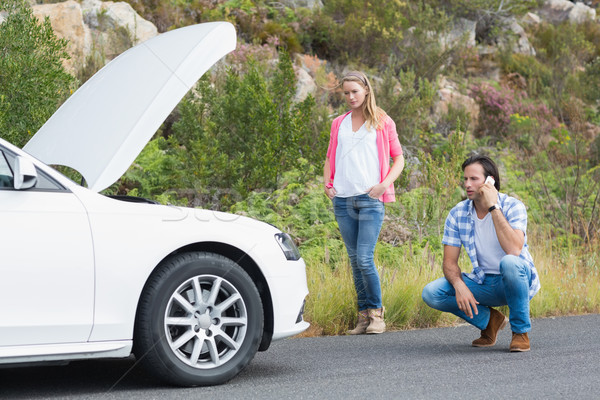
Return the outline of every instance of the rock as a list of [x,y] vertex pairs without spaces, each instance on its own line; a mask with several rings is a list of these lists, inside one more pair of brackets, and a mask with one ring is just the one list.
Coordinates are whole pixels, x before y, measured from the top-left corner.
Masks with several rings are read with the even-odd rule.
[[296,92],[294,100],[296,102],[300,102],[304,100],[310,94],[314,96],[317,89],[317,86],[314,79],[312,77],[304,68],[294,66],[294,70],[296,77],[297,82],[296,85]]
[[530,43],[524,30],[518,23],[515,18],[509,18],[506,22],[508,26],[508,30],[517,38],[517,40],[512,49],[514,53],[517,53],[534,56],[536,55],[536,51]]
[[552,23],[559,23],[564,21],[568,19],[568,15],[574,4],[567,0],[546,0],[539,11],[541,18]]
[[537,25],[541,23],[541,18],[537,14],[530,12],[529,11],[526,15],[521,18],[521,23],[527,25]]
[[504,83],[504,85],[516,91],[523,91],[527,89],[527,81],[523,76],[518,73],[510,73],[501,79]]
[[413,234],[412,230],[405,226],[404,227],[405,222],[399,217],[393,217],[385,215],[380,234],[379,238],[382,242],[390,244],[393,246],[398,246],[403,244],[407,242],[411,238]]
[[587,122],[585,124],[585,130],[584,137],[591,141],[596,140],[600,135],[600,126],[592,124],[593,123]]
[[457,85],[443,77],[442,77],[438,86],[439,88],[437,93],[438,99],[434,106],[434,113],[437,119],[443,115],[447,114],[450,106],[456,109],[463,109],[468,112],[471,120],[469,125],[475,126],[478,120],[480,111],[479,106],[474,98],[461,94],[457,89]]
[[501,34],[497,37],[496,42],[497,46],[488,44],[481,44],[477,46],[479,56],[482,57],[492,55],[498,53],[498,46],[500,46],[512,45],[511,52],[535,56],[537,53],[529,41],[525,31],[514,17],[499,19],[499,25],[502,29]]
[[67,71],[73,73],[76,67],[80,66],[85,60],[85,55],[90,46],[88,29],[83,22],[82,11],[79,3],[73,0],[69,0],[62,3],[36,5],[32,7],[33,14],[40,20],[44,20],[45,16],[49,18],[53,30],[57,37],[66,39],[68,40],[67,51],[71,57],[69,60],[63,60],[63,65]]
[[327,72],[326,65],[327,62],[318,58],[318,57],[306,54],[295,54],[294,69],[296,73],[297,81],[297,91],[295,97],[295,101],[303,101],[309,93],[314,97],[325,101],[331,93],[335,91],[339,83],[333,72]]
[[493,56],[498,53],[498,51],[497,47],[489,45],[483,44],[477,46],[478,54],[481,57],[489,56]]
[[576,23],[581,23],[585,22],[589,20],[596,20],[596,10],[587,6],[587,5],[577,2],[571,10],[569,14],[569,21]]
[[150,22],[139,16],[130,5],[124,2],[103,2],[99,0],[84,0],[80,3],[74,0],[68,0],[64,2],[49,4],[36,4],[32,6],[33,14],[41,20],[48,16],[56,37],[68,39],[67,51],[71,59],[62,61],[65,69],[74,75],[93,59],[96,69],[130,47],[158,35],[157,28]]
[[546,0],[539,11],[540,16],[545,20],[552,23],[557,24],[568,20],[569,22],[580,23],[590,20],[595,20],[596,16],[596,10],[587,6],[582,3],[573,3],[567,0]]
[[450,32],[444,35],[439,39],[443,49],[450,48],[457,45],[466,35],[466,40],[465,45],[468,47],[472,47],[476,46],[475,38],[476,36],[476,28],[477,22],[462,18],[459,18],[454,24]]
[[135,45],[158,35],[158,29],[150,22],[139,16],[129,4],[124,2],[113,2],[111,1],[103,2],[99,0],[83,0],[82,5],[82,9],[85,22],[92,29],[102,32],[107,32],[114,31],[120,28],[128,31],[133,45]]
[[281,0],[281,3],[290,8],[294,9],[302,7],[312,9],[320,9],[324,6],[321,0]]

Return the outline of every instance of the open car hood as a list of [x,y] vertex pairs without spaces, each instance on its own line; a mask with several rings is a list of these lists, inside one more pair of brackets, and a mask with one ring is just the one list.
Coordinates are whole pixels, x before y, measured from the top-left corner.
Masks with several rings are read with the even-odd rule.
[[68,166],[82,174],[90,189],[97,192],[106,188],[122,176],[169,114],[194,84],[211,66],[228,53],[235,49],[236,35],[234,27],[225,21],[190,26],[167,32],[131,48],[110,62],[83,85],[61,106],[24,147],[26,151],[47,164]]

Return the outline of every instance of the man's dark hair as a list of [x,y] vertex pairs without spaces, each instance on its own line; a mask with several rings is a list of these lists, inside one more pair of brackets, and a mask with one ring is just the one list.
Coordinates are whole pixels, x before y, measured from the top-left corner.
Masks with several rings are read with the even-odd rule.
[[463,162],[462,167],[463,172],[466,167],[474,163],[478,163],[483,166],[485,178],[492,176],[495,181],[494,187],[495,185],[496,190],[500,191],[500,179],[498,169],[496,165],[490,157],[483,155],[473,154]]

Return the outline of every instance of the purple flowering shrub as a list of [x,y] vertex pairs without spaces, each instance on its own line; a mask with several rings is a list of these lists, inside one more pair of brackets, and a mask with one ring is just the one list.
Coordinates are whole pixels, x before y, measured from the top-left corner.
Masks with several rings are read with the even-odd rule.
[[267,40],[267,43],[261,45],[255,44],[247,44],[242,42],[238,42],[236,49],[227,56],[227,60],[230,66],[237,72],[242,72],[248,68],[249,62],[254,61],[252,62],[266,63],[277,58],[277,46],[280,44],[278,38],[272,37]]
[[[478,126],[476,132],[477,136],[489,136],[499,138],[509,138],[519,141],[521,135],[529,135],[539,143],[541,138],[551,136],[552,130],[559,127],[559,122],[550,109],[541,101],[530,100],[525,91],[517,91],[504,85],[498,88],[485,84],[473,85],[470,92],[480,106]],[[523,124],[522,118],[515,118],[515,116],[528,117],[533,123]]]
[[480,109],[478,128],[476,133],[481,136],[503,137],[507,136],[509,127],[511,120],[510,116],[516,113],[517,109],[516,105],[520,102],[512,89],[502,87],[498,90],[492,86],[485,84],[471,86],[471,91],[473,96],[479,105]]

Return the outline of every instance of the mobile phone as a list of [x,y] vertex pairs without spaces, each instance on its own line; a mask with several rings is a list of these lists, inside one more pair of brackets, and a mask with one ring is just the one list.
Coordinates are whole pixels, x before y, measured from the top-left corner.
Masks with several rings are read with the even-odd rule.
[[493,176],[489,175],[485,180],[484,184],[490,183],[492,186],[495,185],[495,178],[494,180]]

